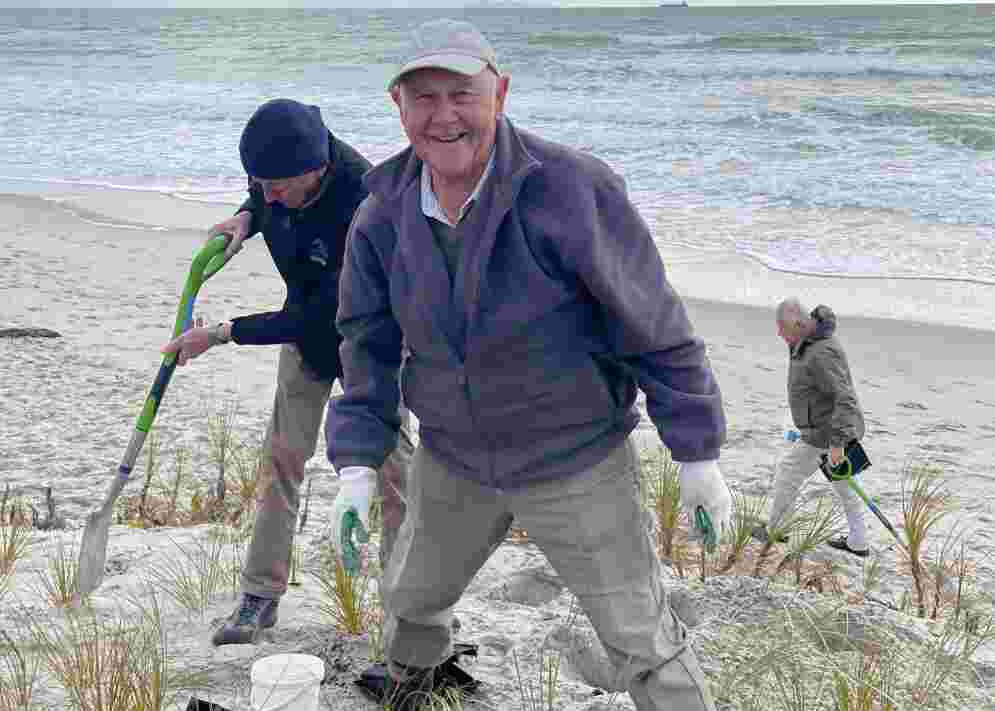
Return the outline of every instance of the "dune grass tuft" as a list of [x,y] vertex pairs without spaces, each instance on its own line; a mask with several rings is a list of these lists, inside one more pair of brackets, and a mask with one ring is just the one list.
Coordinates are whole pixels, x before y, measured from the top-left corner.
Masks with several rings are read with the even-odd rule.
[[842,519],[842,510],[834,498],[822,497],[817,502],[814,510],[799,514],[792,523],[788,552],[777,566],[773,575],[776,578],[788,565],[794,564],[796,576],[796,584],[800,584],[802,575],[802,563],[806,557],[827,542],[839,529]]
[[0,520],[0,598],[6,592],[9,581],[14,572],[17,562],[27,556],[30,550],[32,537],[32,532],[29,527],[18,522],[11,522],[5,526]]
[[729,547],[725,557],[725,561],[718,567],[717,574],[725,574],[734,568],[743,558],[744,552],[752,539],[752,532],[768,509],[768,496],[749,497],[739,492],[733,492],[733,514],[731,522],[731,529],[728,534]]
[[202,614],[216,594],[223,590],[233,577],[230,564],[226,562],[224,555],[225,542],[216,535],[208,534],[193,541],[191,545],[185,546],[170,538],[175,554],[167,556],[148,572],[149,581],[162,593],[179,606],[191,613]]
[[373,580],[368,563],[364,558],[361,570],[354,575],[347,572],[336,554],[330,552],[324,556],[316,576],[321,593],[319,609],[332,623],[337,629],[348,634],[359,635],[367,631],[371,621],[371,612],[375,606],[376,600],[371,587]]
[[62,538],[58,538],[50,548],[46,569],[37,572],[45,596],[54,606],[63,607],[70,605],[78,596],[79,590],[78,552],[75,543],[66,543]]
[[537,666],[536,676],[534,680],[526,678],[523,674],[516,650],[512,650],[512,656],[521,702],[521,711],[555,711],[559,694],[559,682],[561,667],[562,655],[560,651],[550,649],[544,645],[540,650]]
[[669,449],[661,448],[655,455],[644,461],[641,471],[640,482],[644,504],[654,516],[656,524],[657,544],[661,556],[667,561],[673,561],[679,551],[675,550],[675,537],[681,517],[679,467],[672,459]]
[[4,631],[0,629],[0,711],[23,711],[30,708],[40,668],[40,656],[24,644],[16,642]]
[[927,614],[928,576],[925,566],[925,542],[930,533],[952,510],[953,498],[940,469],[930,464],[916,463],[906,468],[902,478],[901,489],[902,514],[910,566],[914,585],[918,615],[924,618]]
[[112,616],[103,616],[88,608],[83,608],[61,619],[31,620],[29,624],[34,644],[38,650],[46,670],[65,690],[68,704],[78,711],[163,711],[174,706],[181,691],[202,687],[206,677],[203,673],[181,673],[174,668],[174,657],[156,593],[151,587],[141,598]]

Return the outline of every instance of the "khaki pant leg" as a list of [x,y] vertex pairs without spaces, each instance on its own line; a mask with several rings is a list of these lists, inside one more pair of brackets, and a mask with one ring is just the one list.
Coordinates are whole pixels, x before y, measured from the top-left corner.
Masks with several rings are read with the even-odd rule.
[[267,433],[257,487],[257,512],[253,533],[241,579],[243,592],[267,598],[278,598],[286,592],[289,575],[291,550],[300,502],[300,489],[304,476],[306,462],[313,456],[332,383],[317,378],[304,364],[296,346],[286,343],[280,350],[276,395]]
[[386,460],[378,473],[378,484],[382,501],[382,531],[379,552],[379,558],[382,572],[386,570],[400,527],[405,516],[405,501],[408,470],[411,464],[414,448],[411,434],[410,413],[402,407],[401,412],[401,424],[397,447]]
[[513,492],[511,507],[517,525],[525,528],[580,603],[617,671],[617,688],[628,689],[638,711],[715,711],[705,677],[686,639],[686,630],[671,610],[662,581],[662,570],[651,541],[638,492],[638,458],[634,445],[628,440],[598,465],[570,479],[546,483]]
[[819,468],[820,456],[825,450],[810,445],[799,440],[793,443],[778,465],[775,483],[775,496],[768,522],[768,530],[772,530],[785,522],[787,516],[793,512],[800,488]]
[[385,632],[387,657],[394,664],[424,668],[437,666],[451,654],[451,610],[473,577],[507,533],[511,520],[496,491],[447,474],[445,466],[419,446],[415,450],[407,487],[407,509],[384,579],[384,604],[389,614]]

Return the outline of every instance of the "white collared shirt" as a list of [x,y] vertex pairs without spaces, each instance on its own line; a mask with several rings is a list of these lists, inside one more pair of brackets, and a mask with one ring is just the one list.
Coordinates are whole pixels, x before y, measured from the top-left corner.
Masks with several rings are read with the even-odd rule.
[[441,222],[451,227],[455,227],[465,216],[473,202],[478,198],[487,179],[492,171],[495,160],[495,152],[493,148],[485,169],[473,191],[461,207],[458,213],[456,223],[452,223],[439,202],[432,186],[430,171],[427,165],[423,163],[421,173],[421,208],[424,215]]

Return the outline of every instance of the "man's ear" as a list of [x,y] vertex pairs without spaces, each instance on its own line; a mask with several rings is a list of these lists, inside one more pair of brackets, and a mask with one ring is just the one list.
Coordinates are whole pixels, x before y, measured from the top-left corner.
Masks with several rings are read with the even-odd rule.
[[497,80],[496,93],[497,100],[496,102],[498,115],[503,114],[507,94],[510,84],[510,75],[500,75]]
[[395,85],[391,87],[389,91],[391,98],[397,107],[401,110],[402,106],[401,89],[399,84],[395,84]]

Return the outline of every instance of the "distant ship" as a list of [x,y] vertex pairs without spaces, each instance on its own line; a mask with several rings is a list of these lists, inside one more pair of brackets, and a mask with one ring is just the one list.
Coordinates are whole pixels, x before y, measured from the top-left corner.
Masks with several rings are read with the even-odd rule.
[[688,8],[689,6],[687,0],[682,0],[679,2],[664,2],[659,4],[659,7],[664,8]]

